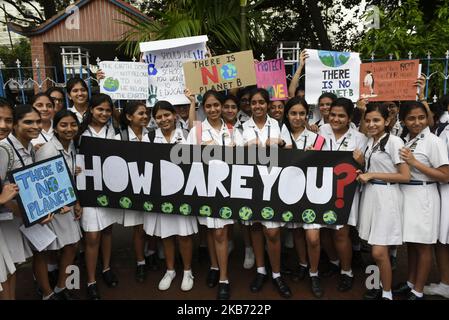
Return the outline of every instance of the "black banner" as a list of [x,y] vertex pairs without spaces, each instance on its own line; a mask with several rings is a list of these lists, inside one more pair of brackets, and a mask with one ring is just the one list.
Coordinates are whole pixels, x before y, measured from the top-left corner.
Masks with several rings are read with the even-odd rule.
[[109,207],[169,214],[192,215],[230,219],[331,224],[345,224],[348,219],[356,187],[356,164],[352,157],[352,152],[287,150],[274,148],[205,146],[160,144],[127,142],[83,137],[76,163],[82,168],[82,173],[77,176],[77,185],[81,205],[88,207]]

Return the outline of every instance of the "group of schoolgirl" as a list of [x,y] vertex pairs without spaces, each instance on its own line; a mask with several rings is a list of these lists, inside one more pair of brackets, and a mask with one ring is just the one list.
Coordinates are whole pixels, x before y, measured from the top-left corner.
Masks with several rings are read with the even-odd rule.
[[[112,288],[119,283],[110,266],[112,243],[112,225],[116,223],[133,226],[133,237],[137,266],[136,278],[143,279],[145,275],[144,251],[146,235],[162,238],[167,270],[157,288],[167,290],[175,277],[175,251],[177,239],[184,269],[181,290],[192,290],[194,280],[192,268],[193,235],[198,232],[198,223],[206,227],[210,265],[207,280],[208,287],[217,287],[217,299],[230,299],[231,293],[228,272],[229,229],[236,221],[228,219],[185,217],[114,209],[79,207],[65,208],[55,215],[49,215],[44,222],[58,238],[43,251],[38,252],[20,233],[21,214],[14,199],[18,187],[7,183],[7,172],[59,154],[63,155],[73,176],[79,171],[75,163],[76,145],[82,136],[152,143],[171,143],[278,146],[285,149],[344,151],[352,151],[355,160],[363,167],[358,176],[360,186],[355,195],[347,225],[336,226],[258,221],[244,222],[242,228],[248,236],[244,243],[252,249],[257,273],[250,285],[251,292],[259,292],[269,277],[267,264],[270,268],[272,282],[282,297],[291,297],[292,293],[281,271],[281,226],[292,230],[299,261],[298,273],[302,279],[308,272],[312,292],[317,298],[323,295],[318,268],[322,244],[334,264],[339,264],[340,276],[337,287],[341,291],[351,290],[353,284],[351,226],[358,230],[359,236],[372,246],[372,256],[380,270],[382,288],[367,291],[366,299],[392,299],[392,272],[388,248],[406,243],[408,251],[408,281],[393,290],[399,294],[407,294],[409,299],[421,299],[424,292],[443,295],[448,286],[448,255],[449,223],[444,196],[449,178],[448,153],[449,127],[438,126],[440,138],[432,133],[435,121],[426,103],[413,101],[402,104],[400,111],[385,104],[361,104],[355,109],[351,100],[324,93],[318,101],[321,118],[317,123],[308,124],[309,106],[302,96],[293,97],[285,103],[270,101],[268,92],[264,89],[242,90],[237,98],[209,90],[203,97],[201,105],[206,119],[195,125],[195,102],[188,89],[185,94],[191,101],[187,128],[192,128],[188,134],[179,123],[175,108],[168,101],[158,101],[150,113],[158,128],[153,131],[146,129],[150,120],[145,104],[137,102],[127,105],[120,115],[120,131],[113,127],[114,106],[109,96],[103,94],[93,95],[89,102],[87,87],[83,80],[74,78],[67,83],[67,92],[74,106],[70,109],[63,109],[54,114],[54,100],[47,94],[37,94],[30,105],[11,106],[4,100],[0,105],[0,176],[3,187],[0,199],[3,211],[13,212],[13,218],[0,220],[0,268],[1,298],[15,299],[15,266],[32,256],[33,272],[44,299],[71,299],[71,292],[65,288],[66,273],[60,271],[55,288],[50,287],[47,263],[51,252],[58,251],[57,257],[60,270],[73,263],[79,242],[83,235],[87,276],[87,294],[90,299],[100,299],[96,281],[96,269],[99,251],[101,255],[103,280]],[[425,287],[432,260],[432,246],[438,242],[437,253],[441,283]],[[361,121],[358,129],[351,121],[354,109],[360,113]],[[388,131],[396,127],[401,132],[401,139]],[[330,241],[319,238],[326,233]]]

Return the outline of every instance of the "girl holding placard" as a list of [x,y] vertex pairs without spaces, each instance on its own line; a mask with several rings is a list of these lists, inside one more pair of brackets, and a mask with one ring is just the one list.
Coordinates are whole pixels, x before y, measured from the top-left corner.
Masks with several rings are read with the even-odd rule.
[[[87,274],[87,288],[88,298],[94,300],[100,299],[96,283],[96,268],[100,244],[101,243],[102,260],[103,264],[102,277],[108,287],[116,287],[118,284],[118,279],[111,269],[110,264],[112,245],[112,225],[115,223],[123,224],[123,210],[110,208],[88,207],[84,207],[81,222],[82,229],[85,231],[85,251]],[[83,122],[77,135],[76,141],[84,136],[105,139],[115,140],[115,131],[110,122],[114,108],[111,98],[105,94],[98,94],[91,97],[90,105]]]

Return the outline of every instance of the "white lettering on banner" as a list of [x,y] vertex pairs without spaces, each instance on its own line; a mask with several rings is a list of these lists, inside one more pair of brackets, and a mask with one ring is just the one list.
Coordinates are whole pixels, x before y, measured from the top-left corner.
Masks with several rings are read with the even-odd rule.
[[234,198],[248,199],[252,199],[252,189],[248,188],[243,188],[246,184],[246,179],[243,179],[243,177],[253,177],[254,168],[253,166],[239,165],[234,165],[232,166],[231,189],[231,197]]
[[140,176],[137,165],[137,161],[128,163],[129,172],[134,193],[139,194],[143,188],[143,194],[149,195],[151,191],[151,187],[153,170],[153,164],[145,161],[145,167],[143,175]]
[[229,175],[229,166],[224,162],[220,160],[212,160],[209,162],[208,179],[208,197],[215,197],[217,188],[224,198],[229,197],[229,193],[225,188],[222,183]]
[[76,156],[76,160],[77,166],[81,167],[81,171],[78,175],[76,180],[77,182],[77,189],[82,190],[86,190],[86,177],[93,177],[94,181],[94,190],[103,190],[102,181],[102,177],[101,156],[93,156],[92,161],[93,169],[86,169],[85,166],[84,155],[76,155]]
[[174,194],[180,191],[184,185],[184,173],[180,167],[170,162],[161,159],[160,164],[161,190],[161,196],[165,196]]
[[111,156],[106,158],[103,164],[103,180],[107,188],[113,192],[120,192],[124,191],[127,187],[129,182],[128,167],[127,162],[123,158],[116,156]]
[[[289,205],[293,204],[299,201],[302,197],[304,193],[305,189],[305,185],[306,179],[303,170],[297,167],[291,167],[291,166],[283,169],[279,179],[278,190],[280,199],[285,203]],[[292,186],[296,186],[293,189]]]
[[278,177],[281,172],[282,168],[278,167],[272,167],[269,173],[268,171],[268,167],[264,166],[257,166],[260,175],[264,186],[263,196],[263,200],[268,202],[271,198],[271,196],[272,188]]
[[194,162],[192,164],[186,187],[185,188],[184,195],[193,195],[193,192],[196,188],[198,196],[200,196],[207,197],[207,193],[205,177],[203,167],[203,163],[199,162]]
[[320,188],[317,187],[317,175],[318,169],[315,167],[307,167],[306,194],[309,201],[315,204],[324,204],[328,202],[332,198],[333,184],[333,167],[324,167],[323,172],[322,183]]

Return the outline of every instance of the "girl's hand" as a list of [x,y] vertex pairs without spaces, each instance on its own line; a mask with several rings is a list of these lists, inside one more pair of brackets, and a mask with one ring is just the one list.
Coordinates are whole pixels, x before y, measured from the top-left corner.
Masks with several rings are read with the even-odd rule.
[[300,61],[300,66],[304,66],[305,64],[305,60],[310,57],[309,56],[306,50],[305,49],[301,51],[300,56],[299,63]]
[[75,169],[75,176],[78,176],[82,171],[81,167],[80,166],[76,166]]
[[19,190],[18,186],[15,184],[6,184],[8,185],[4,185],[2,192],[0,195],[0,203],[3,204],[11,200],[18,194]]
[[194,96],[188,88],[187,87],[184,91],[184,93],[187,98],[191,103],[195,103],[195,94]]
[[355,161],[361,165],[363,165],[364,161],[364,154],[360,151],[362,150],[356,149],[353,152],[353,157]]
[[270,146],[277,146],[282,147],[280,146],[284,143],[282,139],[274,138],[268,138],[265,143],[266,148],[267,147]]
[[422,75],[415,81],[414,85],[419,89],[417,93],[418,100],[424,100],[425,98],[425,93],[426,77],[424,74],[420,74]]
[[49,214],[48,214],[47,218],[46,218],[39,223],[42,225],[43,225],[47,224],[53,220],[54,214],[55,213],[51,213]]
[[98,69],[97,74],[96,72],[96,77],[98,81],[103,79],[105,78],[105,74],[103,70],[102,69]]
[[74,207],[75,219],[74,219],[75,221],[80,220],[81,217],[83,212],[83,208],[80,206],[79,202],[76,202],[75,206]]
[[315,124],[311,124],[308,129],[313,132],[316,133],[318,133],[319,129],[319,127]]
[[41,143],[34,145],[35,152],[36,151],[38,151],[44,144],[45,143]]
[[[371,173],[360,173],[357,177],[357,181],[363,184],[365,184],[369,182],[369,181],[373,179]],[[359,172],[359,171],[360,170],[356,171]]]
[[208,141],[204,141],[203,140],[202,145],[213,145],[214,144],[214,140],[209,140]]
[[70,207],[64,206],[64,207],[60,209],[60,214],[65,214],[71,211]]
[[404,160],[407,164],[411,166],[415,166],[416,160],[412,151],[408,148],[402,148],[400,151],[400,155],[402,160]]
[[364,98],[361,98],[357,101],[356,106],[362,114],[364,114],[366,110],[366,106],[368,103],[368,99]]

